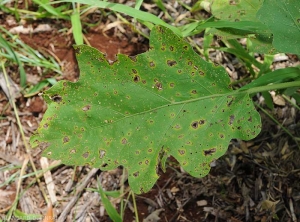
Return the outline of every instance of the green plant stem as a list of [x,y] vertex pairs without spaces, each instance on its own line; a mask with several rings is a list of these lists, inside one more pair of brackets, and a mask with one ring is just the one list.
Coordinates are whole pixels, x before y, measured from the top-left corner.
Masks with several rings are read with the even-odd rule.
[[289,98],[285,95],[284,94],[282,95],[284,99],[285,99],[293,106],[300,111],[300,107]]
[[136,222],[139,222],[138,213],[137,207],[136,203],[135,196],[134,192],[131,191],[132,198],[134,207],[135,215],[136,218],[135,219]]
[[298,142],[295,137],[291,134],[289,130],[288,130],[279,122],[271,115],[263,108],[259,105],[256,103],[255,105],[263,112],[273,121],[279,126],[280,126],[280,129],[281,127],[283,131],[287,133],[285,134],[287,134],[294,140],[300,150],[300,146]]
[[269,85],[256,87],[245,90],[242,88],[236,91],[242,92],[240,91],[245,91],[249,93],[249,94],[261,92],[273,90],[283,89],[291,87],[300,87],[300,81],[294,81],[292,82],[281,83],[275,84],[271,84]]

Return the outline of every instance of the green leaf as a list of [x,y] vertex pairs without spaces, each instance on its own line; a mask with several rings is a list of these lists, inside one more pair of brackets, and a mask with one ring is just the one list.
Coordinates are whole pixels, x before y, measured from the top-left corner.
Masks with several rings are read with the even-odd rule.
[[214,0],[211,7],[212,13],[214,16],[220,19],[231,21],[256,21],[256,17],[255,16],[260,7],[261,7],[263,0],[246,0],[248,1],[242,0]]
[[36,220],[40,220],[42,217],[42,215],[38,214],[28,214],[21,211],[17,209],[14,212],[14,216],[20,220],[29,221]]
[[261,8],[257,14],[257,18],[267,26],[268,26],[274,35],[273,45],[277,49],[282,52],[300,54],[300,7],[299,0],[265,0]]
[[157,25],[161,25],[170,29],[175,33],[179,35],[181,35],[181,33],[177,27],[168,24],[161,19],[157,17],[157,16],[150,13],[145,12],[131,7],[123,4],[114,3],[96,0],[64,0],[62,1],[57,1],[54,3],[71,2],[75,2],[77,3],[90,5],[94,7],[104,8],[121,13],[125,13],[124,14],[143,21],[146,22],[150,22]]
[[101,184],[98,189],[99,192],[101,197],[101,200],[104,206],[107,213],[112,221],[117,222],[121,222],[122,220],[121,216],[119,214],[110,201],[106,195],[105,191],[103,191],[102,186],[101,188]]
[[71,16],[71,20],[73,36],[76,44],[77,45],[83,44],[82,26],[81,23],[80,16],[79,12],[75,11]]
[[64,81],[60,81],[44,94],[44,98],[48,104],[48,109],[38,129],[37,134],[31,137],[31,145],[47,145],[44,155],[50,158],[62,160],[65,164],[78,165],[88,164],[103,170],[110,170],[122,165],[128,169],[129,181],[132,190],[137,193],[146,192],[151,189],[158,178],[157,172],[159,164],[163,167],[167,156],[174,156],[186,171],[196,177],[204,177],[209,171],[211,162],[224,154],[232,138],[251,139],[259,133],[261,127],[260,116],[256,110],[247,92],[233,91],[229,86],[230,80],[223,67],[216,67],[212,64],[205,61],[195,53],[190,45],[181,39],[168,29],[156,25],[151,32],[150,41],[150,50],[135,57],[130,57],[119,54],[116,61],[112,64],[108,63],[103,54],[93,48],[84,45],[75,47],[80,70],[80,80],[75,83]]
[[241,88],[241,90],[245,90],[256,87],[263,86],[267,85],[268,84],[282,83],[292,81],[294,81],[300,78],[300,68],[296,67],[286,67],[288,68],[280,69],[267,73],[256,79],[250,83]]

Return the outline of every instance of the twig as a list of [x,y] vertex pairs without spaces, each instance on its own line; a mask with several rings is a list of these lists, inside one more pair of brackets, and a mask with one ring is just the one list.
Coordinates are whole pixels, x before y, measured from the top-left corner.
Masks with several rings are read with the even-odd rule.
[[62,213],[60,215],[58,219],[57,218],[57,222],[62,222],[66,221],[66,219],[69,214],[69,213],[74,205],[75,205],[80,196],[82,192],[86,187],[88,183],[89,183],[91,178],[97,173],[99,169],[93,168],[89,173],[84,179],[82,183],[77,187],[76,192],[74,196],[69,202],[66,206]]
[[[8,80],[8,76],[4,65],[4,61],[1,62],[3,72],[6,82],[7,86],[10,96],[9,100],[13,106],[14,112],[17,122],[19,128],[21,133],[22,138],[25,148],[27,154],[31,165],[37,179],[38,184],[41,192],[44,198],[47,203],[49,202],[46,194],[37,176],[37,171],[32,157],[31,154],[29,146],[25,138],[24,131],[19,117],[17,108],[15,103],[14,96],[11,91],[10,84]],[[17,199],[17,194],[16,197]]]

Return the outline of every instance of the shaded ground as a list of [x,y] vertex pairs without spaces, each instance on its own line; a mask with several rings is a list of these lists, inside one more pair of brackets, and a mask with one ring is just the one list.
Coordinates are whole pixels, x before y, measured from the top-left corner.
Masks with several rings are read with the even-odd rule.
[[[261,134],[255,139],[247,142],[233,140],[226,155],[213,163],[211,173],[202,179],[194,178],[183,172],[174,159],[169,159],[167,173],[162,172],[159,180],[150,192],[139,196],[135,196],[139,221],[270,221],[296,221],[300,219],[300,155],[299,148],[294,139],[288,135],[264,113],[261,112],[263,127]],[[33,171],[31,166],[24,164],[24,171],[11,166],[16,165],[21,166],[32,158],[38,170],[56,164],[49,174],[40,174],[40,185],[35,180],[34,176],[29,176],[23,179],[20,191],[25,193],[21,195],[17,209],[27,213],[38,213],[46,216],[47,205],[43,197],[43,191],[54,202],[54,214],[58,221],[111,221],[107,216],[99,199],[99,193],[85,188],[97,188],[99,182],[107,190],[119,190],[122,185],[128,196],[128,183],[121,184],[122,169],[104,172],[86,167],[74,167],[65,166],[56,161],[42,159],[39,149],[32,150],[30,156],[26,151],[13,109],[3,91],[0,91],[0,108],[1,112],[0,127],[0,165],[7,168],[0,172],[0,215],[3,219],[14,201],[19,181],[11,178],[17,178],[14,174],[27,175]],[[63,68],[63,75],[56,78],[76,81],[79,75],[72,47],[73,42],[71,37],[65,33],[59,33],[54,24],[52,31],[20,36],[24,42],[36,49],[56,56]],[[106,53],[109,60],[113,60],[116,53],[122,53],[132,55],[146,51],[148,47],[147,43],[131,32],[126,36],[112,30],[108,33],[103,34],[100,29],[89,30],[86,37],[91,45]],[[27,143],[31,134],[37,127],[46,109],[43,99],[37,95],[29,98],[18,96],[16,103]],[[300,138],[299,112],[287,103],[283,106],[276,106],[272,114],[296,137]],[[221,63],[226,67],[236,67],[235,74],[246,75],[240,64],[232,64],[235,58],[227,54],[214,51],[211,55],[216,63]],[[135,216],[133,199],[129,197],[124,215],[124,222],[136,221]],[[38,74],[37,68],[27,68],[28,77],[33,84],[54,74],[49,73],[44,76]],[[283,66],[300,64],[291,58],[273,64]],[[14,82],[19,83],[16,68],[12,67],[7,71]],[[119,198],[110,200],[120,209]],[[261,97],[254,98],[263,106],[260,101]]]

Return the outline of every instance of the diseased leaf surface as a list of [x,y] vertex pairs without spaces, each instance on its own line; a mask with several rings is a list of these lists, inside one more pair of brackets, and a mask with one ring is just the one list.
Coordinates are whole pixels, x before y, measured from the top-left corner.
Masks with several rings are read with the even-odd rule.
[[232,21],[256,21],[256,14],[260,7],[261,7],[263,0],[214,0],[210,2],[212,2],[212,6],[211,7],[212,13],[215,17],[223,20]]
[[137,193],[149,191],[158,178],[157,169],[160,163],[163,168],[167,156],[173,155],[188,173],[196,177],[204,177],[209,171],[211,162],[224,154],[231,138],[250,139],[256,136],[259,132],[261,127],[259,115],[256,111],[250,98],[245,92],[238,93],[230,89],[229,85],[230,81],[224,69],[204,61],[193,51],[190,45],[173,34],[170,30],[157,26],[152,29],[150,40],[150,50],[135,57],[130,57],[123,55],[118,55],[116,63],[109,64],[101,53],[95,49],[87,46],[76,46],[76,54],[80,69],[80,80],[75,83],[61,81],[49,90],[45,92],[44,97],[48,104],[48,109],[41,123],[37,133],[30,139],[33,145],[47,144],[48,148],[44,152],[45,156],[54,159],[61,159],[65,164],[78,165],[88,164],[103,170],[110,170],[122,165],[128,169],[130,187]]
[[273,44],[275,48],[282,52],[300,54],[300,4],[299,0],[265,0],[261,8],[257,14],[257,18],[268,27],[272,32],[274,36]]

